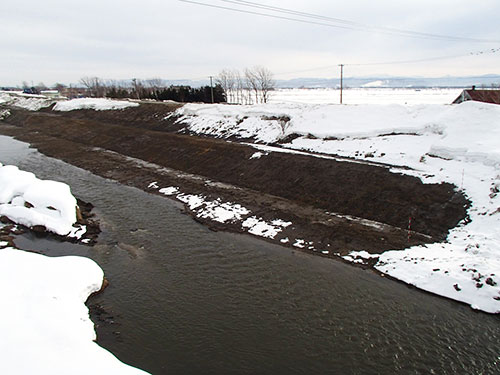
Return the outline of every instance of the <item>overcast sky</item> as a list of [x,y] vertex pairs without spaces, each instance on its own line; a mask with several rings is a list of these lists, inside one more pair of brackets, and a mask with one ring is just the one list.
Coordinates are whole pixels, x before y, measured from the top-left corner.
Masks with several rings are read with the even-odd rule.
[[[0,33],[1,37],[0,86],[19,85],[24,81],[51,85],[56,82],[75,83],[83,76],[96,76],[106,79],[152,78],[177,79],[198,79],[217,74],[223,68],[238,69],[260,65],[270,68],[277,79],[304,77],[338,77],[338,64],[346,64],[345,76],[401,75],[416,76],[500,74],[500,51],[492,54],[491,49],[500,48],[500,0],[472,0],[322,0],[270,1],[258,0],[254,2],[358,23],[352,28],[340,28],[274,18],[172,0],[82,0],[78,1],[46,0],[24,0],[19,1],[1,1],[0,6]],[[381,27],[464,38],[490,40],[485,42],[462,39],[457,40],[407,37],[384,32],[366,26]],[[192,0],[202,3],[323,23],[328,21],[240,6],[223,0]],[[463,56],[450,59],[440,59],[417,63],[370,65],[353,65],[386,62],[423,60],[448,56]],[[466,55],[478,51],[490,51],[479,55]]]

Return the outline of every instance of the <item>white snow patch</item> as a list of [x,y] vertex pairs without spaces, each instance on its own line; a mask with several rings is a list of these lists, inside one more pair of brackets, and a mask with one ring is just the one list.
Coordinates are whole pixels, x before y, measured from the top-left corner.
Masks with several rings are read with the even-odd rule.
[[299,248],[304,248],[306,244],[305,240],[301,239],[296,239],[294,244],[292,245]]
[[221,223],[230,222],[234,222],[242,219],[242,216],[246,215],[251,212],[241,205],[228,202],[223,202],[219,199],[213,200],[214,201],[207,200],[203,197],[199,195],[180,194],[177,195],[177,199],[186,204],[190,210],[196,212],[196,216],[202,218],[207,218]]
[[172,187],[168,187],[160,189],[159,188],[159,192],[165,195],[169,195],[168,196],[176,194],[180,191],[179,190],[177,187],[170,186]]
[[265,153],[263,152],[258,151],[254,153],[250,158],[251,159],[259,159],[263,156],[268,155],[268,153]]
[[178,200],[179,200],[184,203],[188,206],[190,210],[193,210],[203,205],[205,202],[204,198],[198,195],[182,194],[180,194],[176,196]]
[[156,181],[152,182],[148,185],[148,188],[155,189],[159,189],[159,187]]
[[4,120],[5,119],[11,115],[10,111],[6,109],[2,109],[4,110],[0,110],[0,120]]
[[381,255],[377,254],[372,254],[365,251],[351,251],[348,255],[342,256],[343,259],[350,262],[360,264],[366,264],[367,260],[373,258],[377,258]]
[[199,212],[197,216],[203,218],[208,218],[221,223],[229,222],[233,222],[241,220],[242,216],[246,215],[250,213],[250,211],[238,204],[227,202],[221,202],[219,199],[214,201],[209,201],[205,202],[205,206],[202,211]]
[[79,98],[66,101],[60,101],[54,106],[53,110],[58,111],[69,111],[81,109],[106,110],[113,110],[124,109],[130,107],[135,107],[139,106],[139,103],[132,102],[128,101],[123,101],[101,98]]
[[40,180],[32,173],[20,170],[15,166],[0,166],[0,215],[6,216],[14,222],[30,227],[41,225],[50,231],[63,236],[70,234],[77,237],[82,234],[82,228],[72,227],[76,222],[76,209],[77,203],[67,184],[49,180]]
[[274,239],[276,235],[282,231],[286,227],[292,224],[291,222],[286,222],[282,220],[278,219],[273,220],[269,222],[253,216],[246,219],[242,224],[242,228],[248,228],[248,232],[255,235],[268,238]]
[[10,248],[0,249],[0,285],[2,298],[10,303],[8,307],[0,310],[0,330],[2,334],[0,349],[2,356],[0,363],[0,373],[5,374],[111,374],[146,374],[145,372],[122,363],[110,353],[95,343],[96,336],[85,302],[90,294],[99,290],[103,281],[103,272],[97,264],[88,258],[72,256],[60,257],[50,257]]

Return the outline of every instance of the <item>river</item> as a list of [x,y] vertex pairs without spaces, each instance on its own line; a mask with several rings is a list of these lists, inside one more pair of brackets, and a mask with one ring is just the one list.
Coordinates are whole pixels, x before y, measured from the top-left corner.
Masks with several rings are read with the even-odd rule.
[[0,162],[34,172],[39,178],[59,180],[70,185],[74,195],[93,204],[103,231],[94,247],[59,242],[54,239],[27,235],[16,238],[19,247],[39,250],[48,255],[84,255],[94,259],[103,269],[111,285],[89,303],[101,305],[110,317],[108,323],[100,322],[97,331],[99,344],[112,352],[123,361],[155,374],[487,374],[500,373],[500,317],[477,312],[462,304],[428,294],[380,276],[373,272],[267,243],[249,236],[210,231],[181,212],[181,207],[171,200],[111,181],[46,156],[11,138],[0,135]]

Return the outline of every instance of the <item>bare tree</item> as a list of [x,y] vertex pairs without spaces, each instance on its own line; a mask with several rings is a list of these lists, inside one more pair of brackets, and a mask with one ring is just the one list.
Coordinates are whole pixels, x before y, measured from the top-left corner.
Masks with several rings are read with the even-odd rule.
[[48,88],[43,82],[39,82],[35,87],[39,93],[40,92],[43,90],[47,90]]
[[[255,103],[257,104],[259,101],[259,87],[258,78],[256,74],[253,70],[246,68],[245,71],[245,79],[247,87],[248,90],[253,92],[255,96]],[[250,101],[251,101],[251,97],[249,96]],[[248,104],[252,104],[251,102]]]
[[58,91],[61,92],[66,88],[66,85],[65,85],[61,83],[57,83],[53,85],[53,89]]
[[269,96],[270,91],[274,90],[276,85],[274,79],[273,81],[273,76],[272,72],[268,69],[262,66],[258,66],[253,69],[255,76],[257,80],[257,84],[259,88],[262,102],[267,103]]
[[272,72],[266,68],[261,66],[257,66],[253,68],[245,70],[245,78],[248,90],[253,91],[255,98],[255,103],[267,103],[269,96],[270,91],[274,90],[275,86],[275,82],[273,78]]
[[100,78],[96,77],[83,77],[80,79],[80,83],[87,89],[88,93],[90,96],[99,97],[104,97],[105,95],[105,86],[103,82]]
[[141,80],[134,78],[132,80],[132,84],[136,98],[139,99],[140,99],[140,95],[143,87],[143,84]]
[[227,101],[229,103],[251,104],[256,103],[268,103],[270,91],[275,90],[275,84],[271,70],[261,66],[257,66],[251,69],[245,69],[243,77],[238,70],[230,70],[224,69],[217,76],[216,81],[223,89],[226,95]]
[[146,86],[150,89],[150,96],[156,98],[154,99],[158,100],[158,93],[159,89],[165,87],[165,83],[163,79],[159,78],[150,78],[145,81]]
[[235,102],[238,103],[242,104],[246,104],[245,95],[245,83],[239,71],[235,69],[232,73],[235,83]]
[[225,69],[220,72],[216,78],[216,84],[220,85],[224,91],[226,95],[227,101],[229,103],[236,102],[234,92],[235,81],[234,76],[232,71]]

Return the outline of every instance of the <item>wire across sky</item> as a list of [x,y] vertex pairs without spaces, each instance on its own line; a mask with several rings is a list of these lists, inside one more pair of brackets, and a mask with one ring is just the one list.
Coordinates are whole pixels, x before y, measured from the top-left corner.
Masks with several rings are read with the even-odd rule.
[[[277,7],[254,2],[239,0],[219,0],[216,2],[234,5],[233,7],[198,1],[190,0],[179,0],[179,1],[196,5],[255,15],[280,19],[328,27],[338,28],[363,32],[376,33],[402,37],[448,41],[453,42],[492,43],[500,43],[500,40],[495,40],[446,35],[420,32],[395,28],[378,26],[365,24],[343,19],[303,12],[287,8]],[[243,8],[234,8],[234,6],[239,6]],[[260,11],[266,11],[272,13],[264,13]],[[259,12],[252,10],[254,9],[260,10]]]

